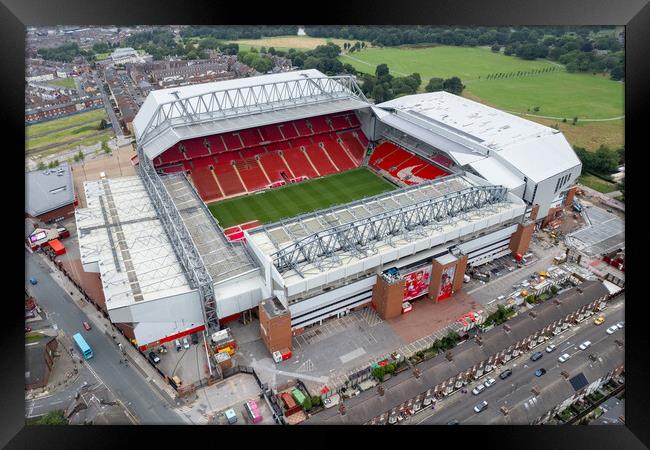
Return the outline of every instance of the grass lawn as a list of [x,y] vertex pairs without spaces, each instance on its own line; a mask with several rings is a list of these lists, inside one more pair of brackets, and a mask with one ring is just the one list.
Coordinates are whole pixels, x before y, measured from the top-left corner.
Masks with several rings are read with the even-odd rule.
[[263,46],[267,48],[273,47],[277,50],[285,51],[291,48],[302,50],[309,50],[321,45],[325,45],[330,41],[342,47],[344,42],[357,42],[354,40],[350,40],[331,38],[321,38],[305,36],[277,36],[258,39],[245,39],[230,41],[239,44],[240,50],[249,51],[251,46],[259,50]]
[[577,181],[582,184],[599,192],[604,193],[614,192],[618,189],[616,184],[601,179],[593,175],[589,174],[584,174],[579,177]]
[[52,80],[47,82],[47,84],[59,86],[71,89],[75,89],[75,84],[74,79],[69,77],[70,78],[65,78]]
[[278,188],[274,188],[260,193],[217,202],[207,206],[223,228],[255,220],[265,223],[271,223],[284,218],[293,217],[300,214],[325,208],[338,204],[342,204],[395,189],[397,187],[365,168],[361,168]]
[[553,72],[546,74],[499,80],[478,80],[467,82],[464,95],[477,97],[504,110],[527,114],[529,108],[540,106],[540,111],[532,113],[541,116],[559,117],[561,121],[565,116],[569,122],[575,117],[581,118],[600,119],[624,116],[624,84],[609,79],[601,75],[581,74],[562,72]]
[[103,108],[99,108],[86,112],[80,113],[65,117],[37,124],[26,126],[26,136],[36,136],[48,132],[61,129],[69,126],[81,124],[94,120],[99,124],[99,121],[103,118],[108,120],[107,114]]
[[503,72],[522,71],[556,66],[545,60],[529,61],[493,52],[489,49],[476,47],[435,46],[426,48],[400,47],[368,48],[359,52],[355,52],[339,56],[339,60],[344,63],[349,63],[361,72],[374,74],[376,65],[386,63],[393,75],[402,76],[416,73],[420,73],[424,86],[433,77],[448,78],[452,76],[459,76],[464,83],[497,72]]
[[30,333],[25,336],[26,343],[32,343],[40,341],[44,336],[42,334],[38,333]]

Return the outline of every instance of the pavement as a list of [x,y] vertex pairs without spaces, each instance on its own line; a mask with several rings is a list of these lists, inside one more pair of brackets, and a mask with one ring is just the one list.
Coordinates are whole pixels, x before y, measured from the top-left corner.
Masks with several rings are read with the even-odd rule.
[[[152,368],[147,370],[147,362],[141,370],[133,361],[144,359],[123,337],[119,332],[115,331],[117,341],[122,343],[131,363],[127,366],[119,363],[122,355],[111,335],[111,325],[94,307],[83,300],[80,294],[76,293],[72,297],[68,294],[74,288],[62,274],[52,268],[49,261],[43,256],[25,251],[26,270],[25,275],[25,285],[42,309],[46,311],[50,320],[60,329],[70,336],[78,332],[82,333],[94,352],[94,357],[82,364],[92,375],[92,383],[105,384],[117,398],[121,399],[131,414],[136,417],[140,424],[182,424],[187,422],[174,410],[169,398],[164,397],[165,387],[171,389]],[[88,321],[94,327],[89,331],[85,331],[82,325],[83,321]],[[32,286],[28,281],[34,275],[38,280],[38,284]],[[61,285],[65,285],[68,283],[64,290]],[[51,405],[52,409],[58,409]]]
[[[457,419],[461,424],[473,425],[480,424],[497,424],[526,425],[556,405],[555,399],[544,399],[547,386],[557,383],[569,383],[560,375],[563,370],[572,376],[584,371],[593,362],[587,358],[589,354],[603,355],[616,353],[622,363],[623,351],[613,342],[617,339],[624,339],[623,330],[608,336],[605,331],[611,325],[624,320],[624,301],[620,300],[615,304],[607,308],[603,313],[607,322],[597,327],[590,318],[536,348],[514,362],[499,368],[499,373],[509,368],[513,370],[513,374],[505,380],[499,379],[497,372],[489,375],[497,380],[495,384],[478,395],[470,393],[475,386],[484,382],[487,376],[466,386],[467,394],[458,393],[443,401],[437,403],[435,410],[426,410],[403,423],[410,424],[445,424]],[[478,414],[474,412],[473,407],[483,400],[488,401],[488,409]],[[541,350],[545,355],[536,362],[530,361],[530,354]],[[592,341],[592,346],[586,351],[579,350],[578,345],[587,340]],[[557,358],[565,353],[571,354],[571,359],[564,363],[559,363]],[[552,342],[558,348],[550,354],[543,349]],[[540,377],[535,377],[534,371],[544,367],[548,372]],[[503,405],[511,411],[505,417],[500,410]],[[534,396],[530,390],[534,387],[541,391],[539,396]],[[602,376],[611,369],[603,369]]]

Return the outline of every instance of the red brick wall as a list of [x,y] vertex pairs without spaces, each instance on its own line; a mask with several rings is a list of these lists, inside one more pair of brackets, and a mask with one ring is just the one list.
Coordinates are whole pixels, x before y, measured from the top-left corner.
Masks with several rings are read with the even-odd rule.
[[534,222],[530,222],[525,225],[519,224],[516,231],[513,234],[510,241],[509,247],[513,254],[518,254],[523,255],[527,253],[530,242],[535,226]]
[[405,280],[401,280],[392,284],[390,284],[380,276],[378,276],[377,281],[373,289],[372,303],[378,313],[384,320],[393,318],[401,315],[402,309],[402,305],[404,294]]

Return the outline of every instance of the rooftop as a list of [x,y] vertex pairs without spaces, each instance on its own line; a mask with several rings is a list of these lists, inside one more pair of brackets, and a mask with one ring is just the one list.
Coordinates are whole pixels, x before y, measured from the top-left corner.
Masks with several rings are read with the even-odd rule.
[[73,203],[74,199],[74,189],[72,178],[71,170],[67,163],[63,163],[57,168],[38,171],[27,172],[25,175],[25,186],[26,190],[25,209],[30,216],[35,217]]
[[[379,104],[376,109],[383,109],[379,114],[382,121],[398,128],[409,126],[417,128],[413,132],[415,136],[445,151],[461,165],[472,163],[487,157],[495,156],[500,160],[505,160],[522,174],[535,181],[539,182],[561,171],[577,166],[580,162],[561,132],[520,117],[444,91],[420,94],[401,97]],[[544,154],[545,158],[540,158],[539,154]]]
[[187,292],[192,290],[140,178],[134,176],[85,182],[84,186],[88,207],[76,210],[76,220],[82,264],[95,265],[100,273],[108,309],[131,305],[136,302],[147,301]]
[[[477,232],[483,228],[507,221],[524,213],[525,204],[511,194],[506,194],[503,187],[487,186],[483,180],[469,175],[451,175],[433,181],[400,189],[362,200],[271,224],[248,232],[248,241],[272,261],[292,294],[290,285],[303,284],[306,279],[319,278],[309,281],[309,285],[327,284],[340,278],[352,275],[455,239],[460,235]],[[459,204],[467,201],[464,211],[442,211],[442,205],[454,198],[463,199]],[[402,229],[399,220],[394,219],[402,215],[409,226]],[[425,215],[428,207],[436,215],[433,219]]]

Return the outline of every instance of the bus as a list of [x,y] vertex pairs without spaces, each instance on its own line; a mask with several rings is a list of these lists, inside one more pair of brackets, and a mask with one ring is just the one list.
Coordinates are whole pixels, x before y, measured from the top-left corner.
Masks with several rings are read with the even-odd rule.
[[85,359],[89,359],[93,357],[93,352],[92,350],[80,333],[78,333],[73,336],[73,338],[80,351]]

